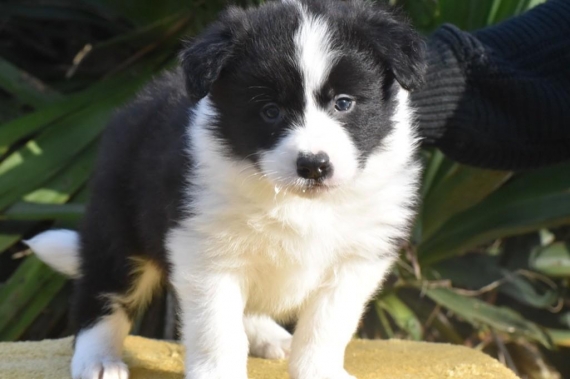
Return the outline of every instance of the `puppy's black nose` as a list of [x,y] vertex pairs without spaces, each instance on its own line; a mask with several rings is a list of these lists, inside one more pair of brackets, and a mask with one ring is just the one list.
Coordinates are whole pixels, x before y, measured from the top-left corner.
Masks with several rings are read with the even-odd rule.
[[316,154],[306,153],[299,154],[297,161],[297,172],[300,177],[307,179],[313,179],[315,180],[324,179],[332,174],[333,168],[330,162],[329,157],[326,153],[320,152]]

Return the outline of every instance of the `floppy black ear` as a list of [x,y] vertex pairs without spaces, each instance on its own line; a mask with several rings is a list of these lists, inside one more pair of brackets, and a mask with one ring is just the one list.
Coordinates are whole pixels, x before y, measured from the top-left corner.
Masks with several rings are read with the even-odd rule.
[[219,21],[213,24],[195,39],[187,42],[179,56],[181,68],[183,70],[186,83],[187,94],[191,101],[196,102],[206,96],[215,80],[218,78],[223,67],[227,64],[235,49],[236,40],[235,29],[235,22],[244,11],[238,8],[229,10],[222,15]]
[[424,72],[426,68],[425,53],[425,44],[422,38],[411,26],[408,22],[398,18],[383,9],[375,9],[375,11],[368,13],[365,17],[368,19],[361,25],[366,25],[368,38],[371,41],[376,54],[384,64],[387,64],[394,77],[404,89],[411,91],[420,87],[423,83]]

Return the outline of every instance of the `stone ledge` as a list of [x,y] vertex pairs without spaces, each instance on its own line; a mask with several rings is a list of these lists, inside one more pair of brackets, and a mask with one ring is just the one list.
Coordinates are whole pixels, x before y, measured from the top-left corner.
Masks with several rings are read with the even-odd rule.
[[[480,352],[460,346],[396,340],[384,341],[373,341],[355,340],[349,345],[346,355],[346,369],[359,379],[518,379],[515,375],[497,361]],[[72,338],[35,342],[0,343],[0,379],[60,379],[69,378],[69,364],[72,347]],[[125,359],[131,370],[131,379],[182,379],[182,368],[183,356],[181,348],[178,344],[130,336],[125,343]],[[249,379],[287,379],[286,361],[274,361],[253,358],[249,359]]]

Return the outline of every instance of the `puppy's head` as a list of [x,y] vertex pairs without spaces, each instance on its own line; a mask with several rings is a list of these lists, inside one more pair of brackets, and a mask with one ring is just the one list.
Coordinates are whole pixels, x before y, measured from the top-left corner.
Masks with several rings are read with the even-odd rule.
[[208,127],[232,158],[250,161],[263,177],[277,187],[287,187],[305,191],[341,186],[354,179],[365,166],[369,155],[381,148],[383,139],[391,133],[394,126],[391,120],[397,104],[396,96],[400,90],[412,90],[421,84],[424,66],[422,40],[407,24],[398,20],[385,9],[364,1],[315,1],[290,0],[281,2],[272,2],[258,8],[246,10],[232,8],[181,53],[181,64],[185,74],[188,96],[196,103],[207,102],[215,114]]

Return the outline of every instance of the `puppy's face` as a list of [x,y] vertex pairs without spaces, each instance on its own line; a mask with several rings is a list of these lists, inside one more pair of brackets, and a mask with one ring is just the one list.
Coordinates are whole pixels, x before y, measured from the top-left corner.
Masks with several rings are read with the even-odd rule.
[[217,136],[233,159],[250,160],[263,177],[279,188],[289,188],[304,191],[333,188],[351,181],[365,165],[370,154],[382,145],[382,140],[392,131],[391,117],[397,104],[396,93],[402,87],[409,90],[420,83],[423,65],[420,39],[408,26],[395,20],[389,13],[367,3],[332,1],[288,1],[281,3],[270,3],[260,8],[245,11],[233,9],[182,54],[182,66],[185,71],[189,96],[197,102],[206,95],[217,116],[211,125],[212,132]]

